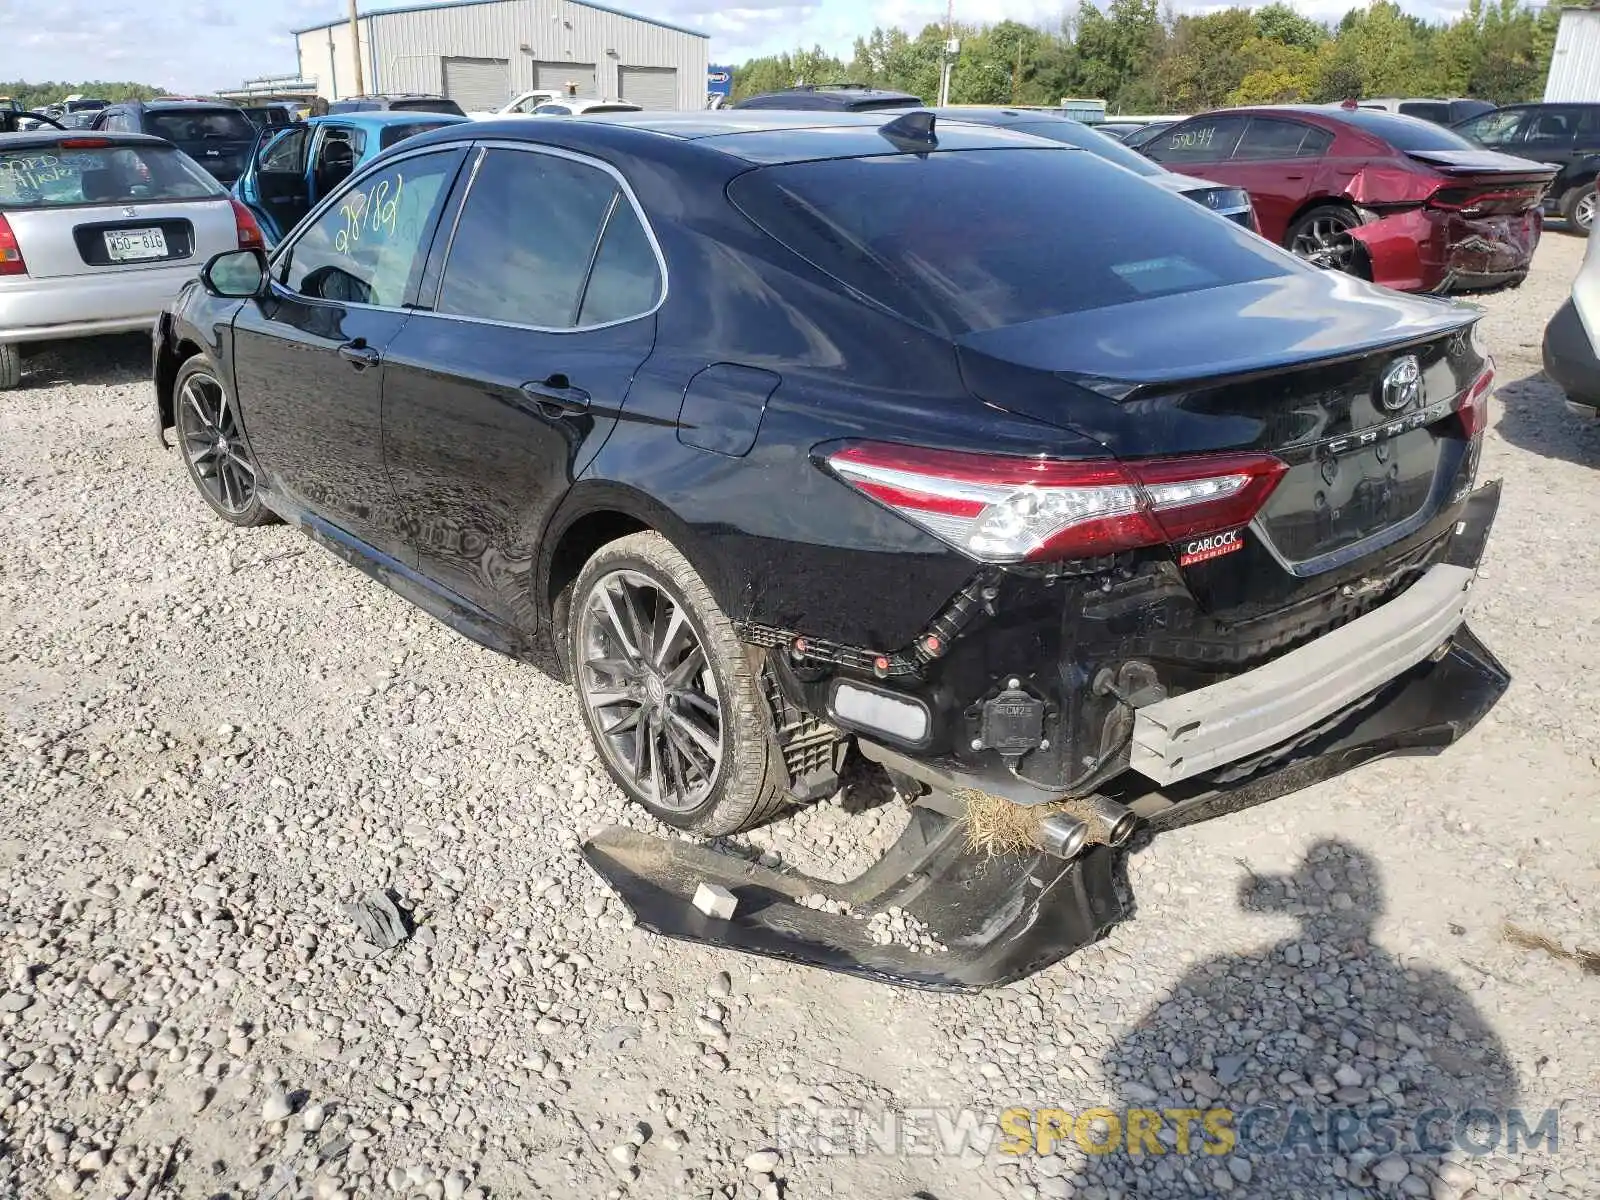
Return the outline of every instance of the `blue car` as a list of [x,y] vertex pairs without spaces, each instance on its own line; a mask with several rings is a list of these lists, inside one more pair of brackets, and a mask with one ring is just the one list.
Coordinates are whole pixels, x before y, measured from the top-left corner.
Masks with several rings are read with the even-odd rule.
[[312,118],[280,132],[265,129],[248,166],[233,188],[233,195],[251,211],[260,226],[269,247],[277,244],[319,201],[349,175],[388,148],[413,135],[467,119],[459,116],[410,111],[373,111]]

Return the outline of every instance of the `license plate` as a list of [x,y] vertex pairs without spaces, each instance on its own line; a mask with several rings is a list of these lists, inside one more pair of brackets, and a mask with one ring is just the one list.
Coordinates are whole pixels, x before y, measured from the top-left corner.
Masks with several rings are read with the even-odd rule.
[[164,232],[158,228],[150,228],[108,232],[104,236],[108,256],[112,262],[134,261],[167,257],[168,250]]

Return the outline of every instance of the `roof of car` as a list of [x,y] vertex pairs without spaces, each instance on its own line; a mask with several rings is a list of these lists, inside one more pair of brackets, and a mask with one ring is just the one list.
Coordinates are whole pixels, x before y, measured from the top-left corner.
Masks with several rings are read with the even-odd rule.
[[[718,109],[674,112],[597,113],[581,122],[530,122],[515,118],[473,123],[472,137],[541,142],[556,138],[568,143],[586,138],[617,140],[601,132],[620,128],[635,134],[693,144],[753,163],[768,164],[895,153],[897,146],[882,133],[887,124],[906,113]],[[936,151],[1013,148],[1072,149],[1054,142],[989,124],[935,119]],[[422,136],[430,140],[450,141],[448,134],[431,133]]]

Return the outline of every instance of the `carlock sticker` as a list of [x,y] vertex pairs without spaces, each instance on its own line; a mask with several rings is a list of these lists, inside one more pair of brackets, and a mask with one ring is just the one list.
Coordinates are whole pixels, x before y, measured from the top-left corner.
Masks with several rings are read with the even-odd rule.
[[1243,549],[1244,545],[1244,529],[1236,529],[1189,540],[1179,544],[1179,566],[1187,566],[1206,561]]

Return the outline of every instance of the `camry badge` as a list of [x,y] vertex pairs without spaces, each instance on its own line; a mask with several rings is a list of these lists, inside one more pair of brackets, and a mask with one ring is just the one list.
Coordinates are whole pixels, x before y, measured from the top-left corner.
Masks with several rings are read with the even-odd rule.
[[1382,378],[1378,394],[1378,403],[1387,412],[1398,412],[1415,405],[1420,405],[1423,399],[1423,380],[1419,362],[1414,355],[1406,355],[1396,360],[1388,369]]
[[137,217],[138,213],[137,208],[133,206],[125,206],[123,209],[124,216],[131,218]]

